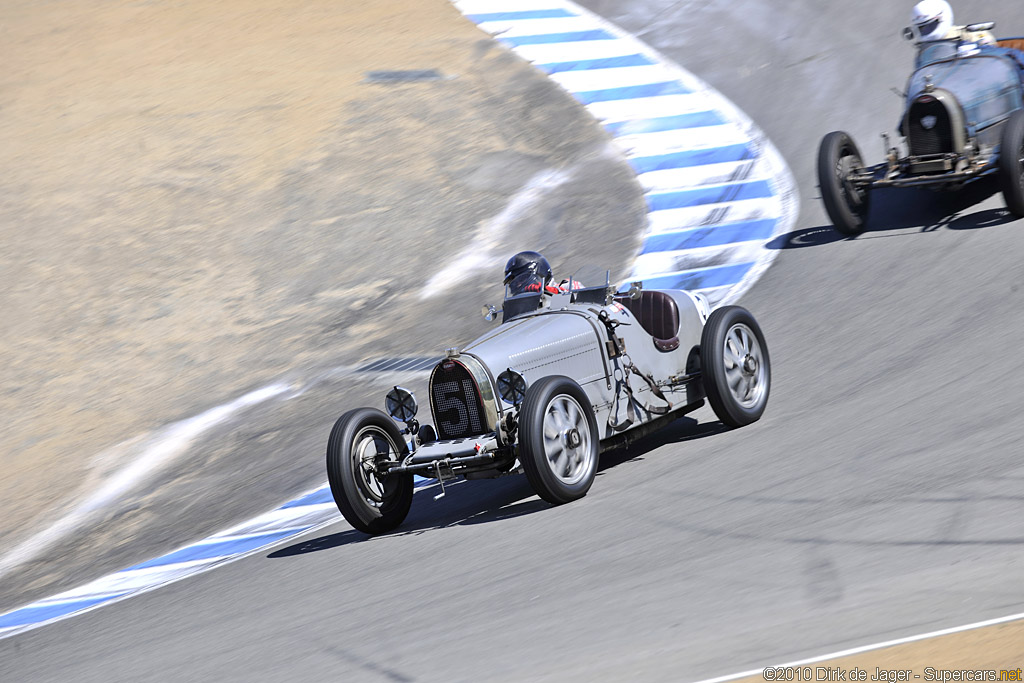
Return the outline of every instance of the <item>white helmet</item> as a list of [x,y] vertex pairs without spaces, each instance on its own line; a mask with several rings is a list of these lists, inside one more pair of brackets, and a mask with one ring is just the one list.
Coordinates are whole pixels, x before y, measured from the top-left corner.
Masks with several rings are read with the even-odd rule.
[[940,40],[946,37],[953,25],[953,9],[946,0],[920,0],[913,9],[911,17],[911,23],[915,34],[919,41],[929,41]]

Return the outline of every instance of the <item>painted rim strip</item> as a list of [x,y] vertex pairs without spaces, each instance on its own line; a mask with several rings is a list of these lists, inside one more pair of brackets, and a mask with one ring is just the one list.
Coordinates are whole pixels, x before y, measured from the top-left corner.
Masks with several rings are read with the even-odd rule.
[[[630,280],[643,279],[648,287],[680,288],[704,293],[715,306],[735,300],[767,269],[776,252],[763,246],[774,236],[790,231],[799,206],[790,172],[773,146],[743,113],[699,79],[612,24],[565,0],[456,0],[455,7],[508,48],[536,66],[583,104],[611,135],[632,166],[647,196],[648,226]],[[134,596],[261,551],[340,519],[328,486],[324,485],[267,513],[205,539],[67,591],[0,615],[0,639]],[[421,479],[416,490],[432,485]]]

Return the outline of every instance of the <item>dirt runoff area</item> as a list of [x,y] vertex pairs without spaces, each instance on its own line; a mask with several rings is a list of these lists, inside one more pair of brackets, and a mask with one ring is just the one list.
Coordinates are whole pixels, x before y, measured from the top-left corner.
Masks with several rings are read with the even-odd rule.
[[1024,619],[925,639],[847,656],[786,666],[768,666],[761,676],[737,679],[737,683],[756,683],[760,681],[804,681],[830,683],[845,681],[862,681],[876,683],[890,683],[934,681],[940,683],[961,682],[992,683],[1021,681],[1024,664]]
[[[640,193],[622,160],[609,159],[606,136],[583,111],[539,73],[501,49],[443,0],[396,1],[180,0],[53,1],[0,0],[0,268],[5,286],[0,290],[0,414],[0,547],[10,549],[98,485],[95,455],[133,437],[223,403],[286,373],[331,362],[343,351],[350,361],[380,353],[444,349],[447,335],[463,330],[444,316],[452,302],[440,299],[418,312],[395,292],[417,288],[475,238],[486,218],[500,214],[521,187],[548,171],[576,176],[551,182],[562,195],[534,205],[527,228],[507,232],[493,258],[518,249],[545,247],[556,266],[583,251],[565,243],[570,234],[596,237],[598,256],[617,255],[620,268],[635,250],[643,213]],[[369,70],[436,69],[444,78],[424,83],[368,83]],[[500,277],[500,264],[471,276],[488,282]],[[27,594],[7,581],[6,603]],[[399,335],[383,320],[391,314],[404,325]],[[425,310],[430,324],[415,322]]]

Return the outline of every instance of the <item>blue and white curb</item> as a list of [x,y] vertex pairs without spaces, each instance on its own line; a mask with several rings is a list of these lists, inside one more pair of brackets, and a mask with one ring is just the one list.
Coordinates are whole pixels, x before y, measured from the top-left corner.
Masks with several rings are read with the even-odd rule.
[[[329,488],[326,484],[271,511],[202,540],[180,548],[162,556],[108,575],[81,586],[0,615],[0,639],[131,597],[209,570],[215,567],[267,549],[272,546],[339,521],[340,515]],[[431,484],[425,480],[416,489],[428,488]]]
[[452,0],[458,9],[502,44],[546,74],[579,101],[604,126],[632,166],[645,193],[648,210],[648,226],[629,280],[643,280],[647,286],[686,289],[706,294],[713,306],[735,301],[764,273],[777,253],[765,244],[792,229],[800,206],[793,178],[781,156],[748,116],[703,81],[621,29],[568,0]]
[[273,544],[338,520],[338,511],[328,488],[323,486],[274,510],[198,542],[178,549],[163,556],[111,574],[79,587],[0,615],[0,639],[148,591],[259,551]]
[[[790,231],[799,207],[792,175],[777,151],[745,114],[699,79],[612,24],[567,0],[452,0],[458,9],[505,45],[544,72],[581,102],[611,134],[632,166],[645,193],[648,209],[648,226],[630,280],[642,279],[648,286],[687,289],[705,294],[714,306],[734,301],[767,269],[776,252],[764,246],[775,236]],[[268,548],[338,521],[340,516],[326,484],[263,515],[172,552],[1,615],[0,639],[146,592]],[[425,480],[418,482],[417,490],[433,485]]]

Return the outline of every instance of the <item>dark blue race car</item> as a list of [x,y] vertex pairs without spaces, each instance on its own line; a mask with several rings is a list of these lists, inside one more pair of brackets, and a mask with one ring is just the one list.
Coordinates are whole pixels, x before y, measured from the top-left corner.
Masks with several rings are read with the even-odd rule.
[[[818,178],[824,206],[837,231],[846,235],[857,235],[865,230],[872,189],[879,187],[932,186],[956,189],[975,179],[997,173],[1008,210],[1017,216],[1024,217],[1024,58],[1024,38],[998,40],[998,47],[983,47],[957,39],[920,43],[915,68],[906,88],[904,112],[898,130],[905,139],[906,154],[890,145],[886,134],[887,159],[883,163],[865,167],[859,150],[849,135],[839,130],[823,137],[818,156]],[[969,25],[966,30],[988,30],[992,23]]]

